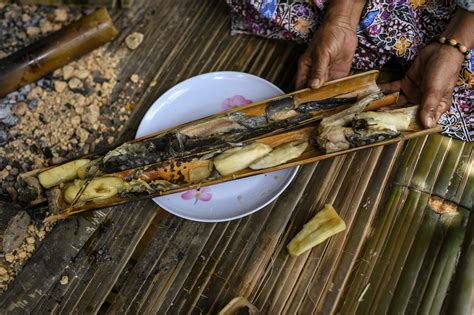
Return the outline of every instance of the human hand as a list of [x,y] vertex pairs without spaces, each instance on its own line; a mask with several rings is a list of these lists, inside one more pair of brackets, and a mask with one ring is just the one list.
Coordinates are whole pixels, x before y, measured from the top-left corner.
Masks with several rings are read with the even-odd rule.
[[396,81],[381,85],[384,92],[402,91],[397,105],[401,106],[408,103],[421,105],[421,109],[419,115],[422,125],[427,128],[431,128],[435,126],[441,115],[450,109],[453,90],[457,82],[459,72],[464,59],[463,55],[459,53],[456,49],[447,45],[442,45],[437,43],[433,43],[422,49],[402,80]]
[[307,49],[299,59],[295,85],[296,90],[308,85],[312,88],[317,88],[327,81],[343,77],[348,75],[352,64],[352,60],[357,46],[358,41],[355,29],[345,22],[338,20],[325,20],[315,33],[311,42]]
[[[445,44],[433,43],[422,49],[412,65],[402,80],[382,85],[383,92],[392,92],[399,91],[403,92],[396,106],[401,106],[407,103],[417,104],[421,104],[420,120],[424,127],[431,128],[435,126],[441,115],[449,109],[451,105],[452,96],[464,58],[458,49]],[[474,14],[465,10],[458,8],[449,23],[445,30],[441,35],[446,37],[455,39],[464,44],[468,49],[474,47],[474,32],[471,31],[474,24]]]

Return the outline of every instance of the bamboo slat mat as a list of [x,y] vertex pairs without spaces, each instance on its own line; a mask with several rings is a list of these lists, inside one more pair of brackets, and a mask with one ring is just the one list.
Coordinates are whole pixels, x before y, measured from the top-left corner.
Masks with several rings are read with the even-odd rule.
[[[369,149],[302,167],[296,179],[277,201],[251,216],[225,223],[213,224],[198,223],[179,219],[158,208],[152,201],[142,201],[69,219],[58,224],[0,300],[0,308],[10,314],[74,313],[147,314],[217,313],[235,296],[244,296],[265,314],[394,313],[469,311],[472,296],[467,289],[472,286],[473,252],[474,221],[469,211],[473,206],[474,160],[473,146],[436,135],[394,145]],[[115,20],[122,32],[111,48],[117,47],[129,32],[139,31],[145,34],[144,46],[134,52],[124,67],[122,84],[134,73],[139,73],[145,83],[143,88],[132,92],[137,106],[120,139],[125,140],[132,138],[142,116],[157,97],[182,80],[201,73],[219,70],[232,70],[252,73],[273,82],[286,91],[290,91],[297,59],[304,49],[291,43],[266,40],[250,36],[230,37],[228,10],[222,1],[141,1],[133,9],[116,13]],[[286,244],[326,202],[332,203],[347,223],[347,230],[297,258],[291,258],[286,251]],[[444,201],[455,213],[438,214]],[[69,276],[69,283],[61,286],[59,279],[64,275]],[[148,84],[155,79],[158,84],[152,88]]]

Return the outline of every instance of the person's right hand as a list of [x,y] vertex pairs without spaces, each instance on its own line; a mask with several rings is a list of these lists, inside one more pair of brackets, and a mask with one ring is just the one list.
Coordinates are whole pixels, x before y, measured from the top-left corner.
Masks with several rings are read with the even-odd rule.
[[322,25],[316,31],[310,44],[304,53],[299,59],[295,85],[296,89],[300,89],[306,86],[313,88],[318,88],[327,81],[337,79],[348,75],[351,67],[353,58],[358,42],[355,28],[345,21],[330,19],[324,21]]

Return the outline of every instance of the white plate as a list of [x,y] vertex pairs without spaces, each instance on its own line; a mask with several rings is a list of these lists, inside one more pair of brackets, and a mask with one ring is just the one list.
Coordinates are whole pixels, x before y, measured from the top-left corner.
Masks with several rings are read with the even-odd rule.
[[[220,112],[233,106],[247,104],[283,94],[281,90],[270,82],[250,74],[235,72],[215,72],[196,76],[180,83],[163,94],[150,108],[141,122],[135,137],[141,137],[171,127]],[[288,186],[296,174],[298,168],[292,168],[201,188],[200,192],[196,190],[159,197],[152,199],[162,208],[182,218],[204,222],[217,222],[226,221],[243,217],[259,210],[277,198]]]

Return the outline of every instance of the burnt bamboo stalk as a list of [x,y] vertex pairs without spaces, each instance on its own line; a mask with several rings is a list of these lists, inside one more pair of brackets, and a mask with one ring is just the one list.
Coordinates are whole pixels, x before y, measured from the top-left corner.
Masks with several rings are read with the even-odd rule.
[[57,69],[112,40],[118,33],[106,9],[102,8],[92,13],[69,25],[0,60],[0,97],[18,89],[27,84],[35,81]]
[[448,231],[436,260],[434,268],[432,271],[430,279],[421,304],[419,314],[439,314],[445,299],[451,281],[454,273],[466,230],[466,226],[469,213],[467,210],[460,208],[458,212],[443,214],[441,219]]
[[459,314],[471,314],[473,310],[474,296],[474,219],[474,215],[471,214],[468,223],[463,247],[459,263],[457,267],[455,279],[454,278],[450,302],[447,306],[449,311],[444,313]]
[[277,166],[265,169],[257,170],[246,169],[233,174],[216,179],[209,180],[194,184],[188,183],[179,187],[143,196],[139,196],[135,198],[124,198],[114,197],[109,200],[107,199],[103,199],[98,202],[92,202],[88,204],[75,207],[69,207],[64,215],[57,217],[62,219],[71,215],[81,213],[86,211],[98,209],[144,199],[181,192],[186,190],[199,188],[238,179],[266,173],[274,171],[306,164],[336,156],[353,152],[367,148],[394,143],[405,139],[440,131],[436,128],[411,133],[385,141],[351,149],[336,152],[328,154],[323,154],[319,151],[315,150],[305,151],[300,157],[293,160]]

